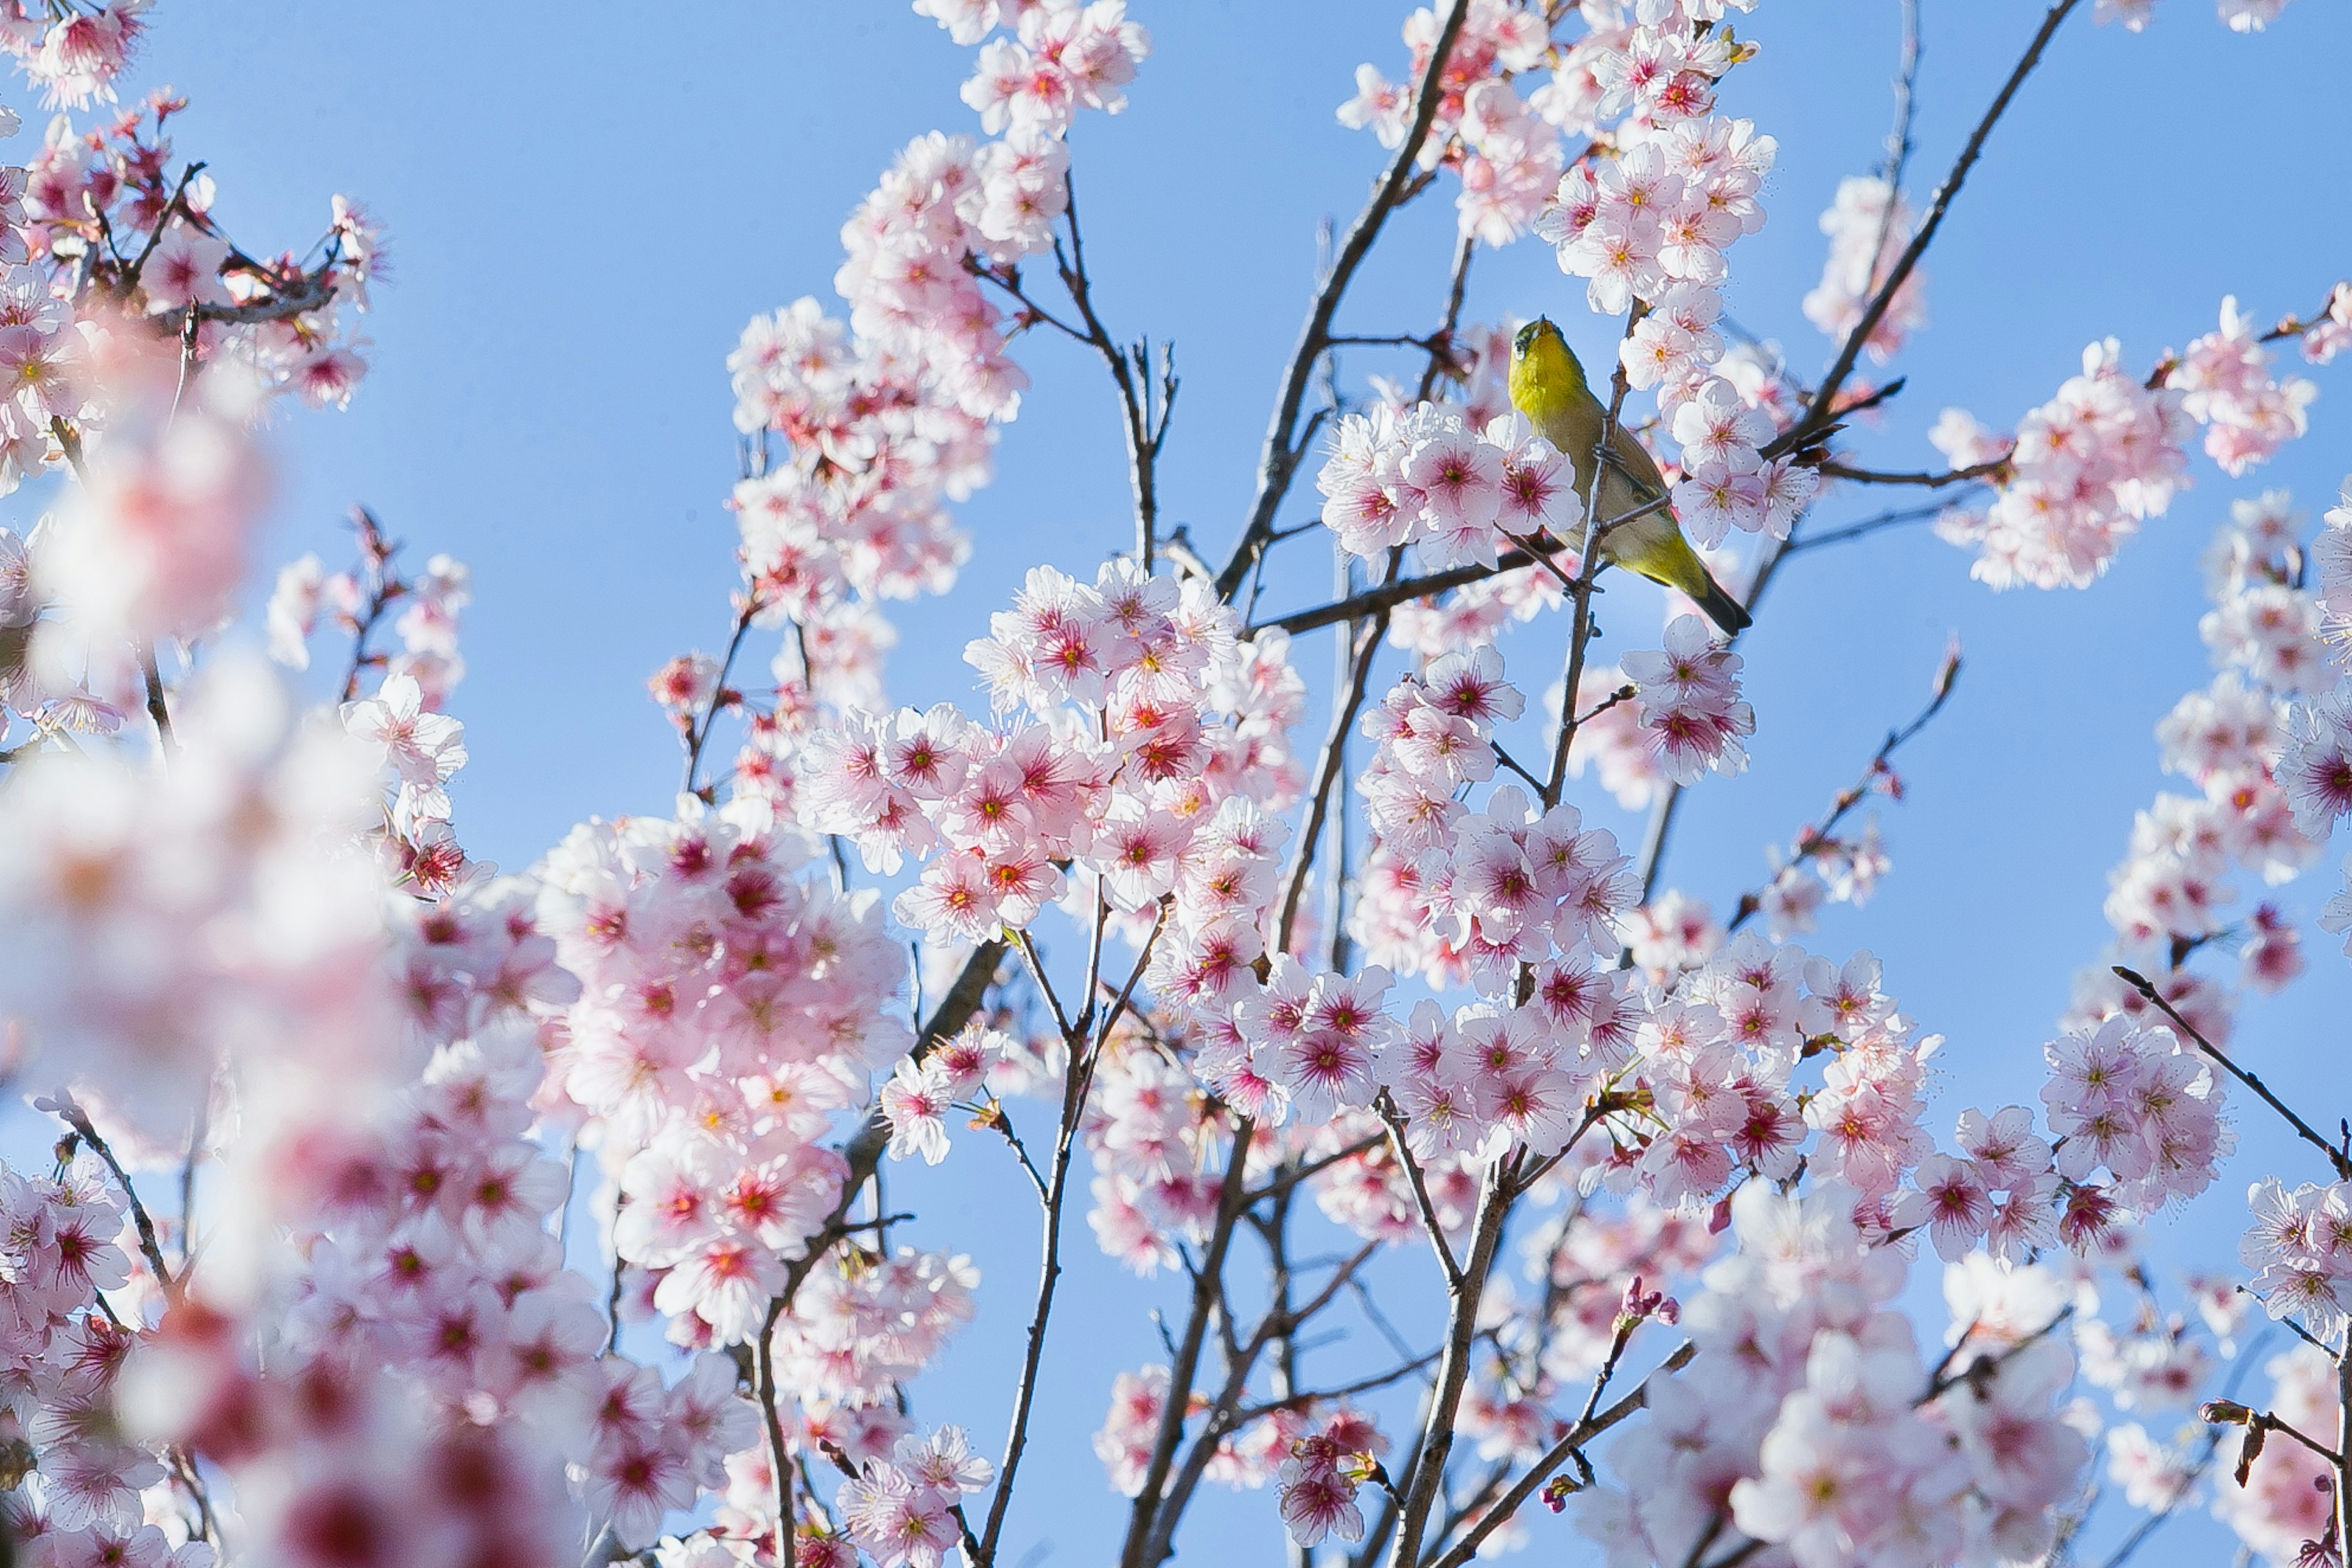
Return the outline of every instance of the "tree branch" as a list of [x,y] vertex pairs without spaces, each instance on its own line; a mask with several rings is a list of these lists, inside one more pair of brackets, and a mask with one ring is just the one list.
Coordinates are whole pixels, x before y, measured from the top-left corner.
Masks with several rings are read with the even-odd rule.
[[1696,1347],[1686,1342],[1643,1380],[1643,1384],[1604,1410],[1582,1419],[1564,1435],[1430,1568],[1463,1568],[1488,1535],[1503,1526],[1571,1455],[1644,1406],[1651,1380],[1680,1371],[1696,1354]]
[[1990,134],[2038,63],[2053,36],[2081,0],[2055,0],[2012,71],[1964,145],[1952,168],[1936,192],[1926,218],[1843,342],[1837,356],[1801,417],[1762,449],[1766,459],[1797,448],[1826,428],[1839,391],[1852,373],[1864,348],[1934,239],[1958,193],[1980,156]]
[[1232,599],[1265,543],[1304,449],[1294,435],[1315,364],[1330,342],[1330,326],[1341,300],[1389,216],[1402,201],[1444,95],[1444,70],[1466,20],[1471,0],[1452,0],[1444,14],[1415,94],[1413,117],[1372,195],[1349,227],[1317,291],[1281,383],[1275,410],[1264,441],[1251,513],[1234,552],[1216,577],[1220,598]]
[[2166,999],[2147,978],[2126,966],[2116,965],[2112,971],[2194,1041],[2214,1063],[2243,1084],[2284,1119],[2300,1138],[2323,1152],[2339,1180],[2352,1180],[2352,1159],[2322,1137],[2254,1074],[2240,1066],[2212,1044]]

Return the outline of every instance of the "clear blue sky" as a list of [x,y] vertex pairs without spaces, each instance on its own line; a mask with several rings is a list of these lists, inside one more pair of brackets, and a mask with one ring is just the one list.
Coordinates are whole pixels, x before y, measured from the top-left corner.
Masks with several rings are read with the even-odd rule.
[[[133,79],[191,92],[177,147],[213,164],[222,217],[247,250],[307,246],[336,190],[361,197],[389,227],[394,268],[368,325],[376,367],[348,415],[289,420],[275,557],[341,554],[343,510],[363,500],[420,553],[445,549],[473,564],[458,820],[475,852],[520,869],[583,816],[664,809],[677,773],[674,744],[641,683],[665,657],[723,637],[733,529],[721,505],[734,470],[724,357],[748,315],[831,287],[841,222],[900,143],[928,128],[974,129],[956,92],[971,56],[897,0],[706,0],[691,6],[326,5],[312,0],[164,0]],[[2352,389],[2326,371],[2309,437],[2239,484],[2210,468],[2091,592],[1996,596],[1967,579],[1967,556],[1916,531],[1801,559],[1780,580],[1745,650],[1759,726],[1747,778],[1705,784],[1689,802],[1668,877],[1724,907],[1919,700],[1948,635],[1969,649],[1958,698],[1906,759],[1908,803],[1882,810],[1895,871],[1868,910],[1830,910],[1814,950],[1874,949],[1908,1012],[1948,1037],[1936,1130],[1966,1106],[2030,1100],[2073,973],[2103,952],[2105,879],[2158,778],[2151,724],[2206,673],[2196,557],[2230,498],[2283,483],[2316,513],[2352,463]],[[2051,394],[2091,339],[2118,334],[2134,366],[2209,328],[2225,291],[2262,316],[2310,308],[2352,263],[2352,217],[2339,195],[2352,100],[2320,86],[2352,52],[2352,10],[2303,0],[2263,37],[2228,34],[2204,0],[2164,0],[2147,35],[2071,22],[1995,141],[1929,262],[1932,325],[1902,363],[1911,388],[1857,448],[1887,468],[1932,464],[1923,432],[1947,404],[2002,426]],[[1221,552],[1236,531],[1273,384],[1306,301],[1318,218],[1351,215],[1381,153],[1332,119],[1360,59],[1401,73],[1400,5],[1353,0],[1131,0],[1156,41],[1123,117],[1083,117],[1073,145],[1101,305],[1118,332],[1176,341],[1184,384],[1163,476],[1168,516]],[[1886,130],[1896,30],[1895,0],[1768,0],[1742,27],[1766,52],[1730,81],[1724,104],[1780,140],[1767,230],[1738,247],[1731,310],[1806,367],[1828,351],[1797,310],[1823,255],[1814,221],[1842,176],[1871,166]],[[1099,364],[1044,337],[1020,350],[1036,384],[1001,447],[998,481],[961,511],[976,549],[956,594],[922,609],[891,663],[896,694],[920,704],[971,690],[957,653],[1039,556],[1087,571],[1127,537],[1123,460]],[[1119,1514],[1087,1447],[1114,1370],[1160,1356],[1147,1310],[1178,1292],[1127,1283],[1093,1255],[1082,1227],[1013,1546],[1081,1563]],[[971,1248],[989,1274],[980,1322],[915,1395],[924,1420],[961,1419],[993,1451],[1034,1268],[1030,1203],[1010,1170],[946,1183],[895,1173],[916,1237]],[[1941,172],[2042,13],[2035,0],[1927,0],[1919,186]],[[2323,935],[2300,987],[2242,1016],[2243,1054],[2292,1085],[2336,1089],[2347,972]],[[1432,201],[1400,222],[1343,314],[1351,331],[1424,331],[1441,294],[1451,207]],[[2261,1170],[2302,1171],[2242,1108],[2245,1151],[2193,1215],[2151,1238],[2157,1258],[2232,1260],[2243,1183]],[[1535,244],[1479,258],[1468,315],[1580,313],[1580,290]],[[1270,1498],[1205,1507],[1184,1544],[1268,1542]],[[2148,1561],[2210,1561],[2218,1541],[2203,1521],[2177,1526]],[[2284,895],[2308,919],[2337,882],[2333,860]],[[1325,570],[1310,546],[1303,571],[1270,602],[1307,603]],[[1582,1557],[1561,1523],[1541,1520],[1538,1542]],[[1430,1268],[1417,1252],[1391,1267],[1425,1294]],[[1878,504],[1850,495],[1823,509],[1823,524]]]

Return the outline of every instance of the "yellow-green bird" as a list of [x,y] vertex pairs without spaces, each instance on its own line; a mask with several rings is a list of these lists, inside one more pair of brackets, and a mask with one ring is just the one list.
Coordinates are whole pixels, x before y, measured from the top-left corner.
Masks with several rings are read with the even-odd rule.
[[[1513,405],[1528,417],[1536,430],[1571,461],[1580,501],[1592,500],[1594,465],[1607,411],[1595,396],[1580,363],[1554,322],[1540,317],[1517,332],[1510,366],[1509,393]],[[1749,614],[1717,584],[1682,532],[1669,503],[1606,531],[1598,546],[1603,558],[1685,594],[1723,631],[1734,634],[1750,625]],[[1605,522],[1666,496],[1669,488],[1655,463],[1633,433],[1621,425],[1613,431],[1610,460],[1597,493],[1598,521]]]

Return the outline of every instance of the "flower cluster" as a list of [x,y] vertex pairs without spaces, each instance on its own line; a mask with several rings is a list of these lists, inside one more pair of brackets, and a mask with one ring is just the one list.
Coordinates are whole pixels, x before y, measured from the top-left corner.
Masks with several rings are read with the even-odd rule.
[[1244,654],[1231,615],[1194,580],[1182,587],[1115,562],[1089,586],[1045,567],[1032,570],[1013,610],[993,616],[992,636],[971,643],[965,656],[988,679],[999,711],[1026,710],[1027,722],[1002,732],[973,723],[948,706],[886,718],[857,712],[809,741],[800,788],[803,816],[816,829],[854,838],[870,867],[891,868],[908,853],[929,858],[919,882],[895,903],[899,920],[942,941],[980,941],[999,928],[1021,929],[1071,886],[1063,864],[1093,873],[1118,909],[1137,916],[1171,899],[1170,943],[1154,951],[1163,974],[1192,967],[1191,984],[1213,997],[1262,953],[1266,863],[1281,832],[1260,810],[1286,805],[1298,782],[1284,737],[1298,710],[1298,684],[1263,639]]
[[2254,1276],[2246,1289],[2262,1300],[2273,1320],[2299,1317],[2314,1336],[2325,1341],[2341,1334],[2352,1302],[2352,1185],[2340,1182],[2324,1187],[2305,1184],[2289,1192],[2275,1177],[2263,1177],[2248,1193],[2253,1221],[2241,1243],[2241,1261]]
[[[1564,125],[1540,88],[1534,101],[1521,95],[1513,80],[1538,70],[1550,52],[1550,29],[1540,9],[1510,0],[1474,0],[1439,73],[1439,103],[1419,160],[1424,168],[1452,167],[1462,181],[1456,203],[1461,232],[1496,247],[1524,235],[1560,176],[1564,155],[1559,135]],[[1402,31],[1412,60],[1405,86],[1391,82],[1370,62],[1356,70],[1357,95],[1337,110],[1341,125],[1371,129],[1383,147],[1401,147],[1413,118],[1412,88],[1429,70],[1441,26],[1436,11],[1422,6],[1409,15]]]
[[1224,1059],[1213,1045],[1197,1052],[1189,1068],[1158,1051],[1139,1029],[1118,1030],[1096,1064],[1094,1089],[1080,1132],[1095,1166],[1089,1221],[1102,1251],[1138,1275],[1179,1263],[1181,1244],[1204,1241],[1217,1211],[1233,1136],[1232,1118],[1202,1101],[1194,1075],[1230,1086],[1229,1101],[1247,1115],[1278,1110],[1279,1086],[1248,1071],[1244,1058],[1220,1074]]
[[871,1074],[888,1068],[909,1048],[907,1025],[887,1010],[901,982],[904,961],[882,930],[877,893],[837,894],[826,880],[793,877],[805,854],[794,835],[772,824],[757,800],[709,810],[687,796],[676,816],[581,825],[539,867],[539,921],[582,986],[557,1060],[564,1094],[602,1126],[601,1156],[624,1197],[614,1239],[621,1258],[655,1277],[654,1305],[672,1315],[671,1331],[695,1342],[740,1343],[760,1327],[793,1259],[834,1211],[844,1175],[841,1158],[820,1143],[836,1109],[866,1100]]
[[2318,393],[2315,384],[2305,378],[2273,379],[2270,367],[2272,355],[2262,344],[2253,323],[2240,310],[2234,296],[2221,301],[2219,329],[2196,339],[2176,359],[2165,384],[2182,393],[2182,410],[2206,427],[2205,450],[2226,473],[2237,478],[2250,466],[2269,459],[2284,442],[2303,435],[2307,426],[2306,408]]
[[[2235,1145],[2223,1116],[2221,1079],[2194,1046],[2186,1045],[2164,1026],[2143,1029],[2120,1014],[2090,1029],[2070,1034],[2044,1047],[2052,1075],[2042,1091],[2051,1130],[2062,1137],[2057,1171],[2079,1190],[2070,1196],[2070,1212],[2095,1201],[2109,1202],[2143,1215],[2202,1192],[2215,1178],[2217,1162]],[[2108,1186],[2095,1199],[2087,1194],[2087,1179],[2101,1166],[2109,1173]]]
[[[366,672],[381,670],[385,678],[405,677],[416,683],[424,707],[436,711],[444,708],[466,672],[459,648],[460,621],[473,596],[470,568],[445,553],[433,554],[420,572],[405,573],[397,566],[398,545],[383,537],[373,517],[362,510],[353,518],[361,552],[359,567],[330,574],[316,553],[308,553],[280,568],[266,612],[270,656],[292,670],[310,667],[310,641],[322,616],[353,640],[345,695],[355,695]],[[381,651],[367,646],[371,631],[389,614],[400,646],[397,651]]]
[[[1851,1218],[1853,1193],[1832,1182],[1795,1198],[1758,1181],[1741,1188],[1729,1205],[1738,1251],[1706,1270],[1705,1290],[1683,1308],[1682,1321],[1697,1352],[1685,1374],[1649,1391],[1650,1419],[1616,1441],[1610,1458],[1622,1486],[1600,1486],[1578,1499],[1578,1528],[1620,1560],[1685,1561],[1720,1520],[1810,1565],[1867,1562],[1898,1551],[1913,1560],[2031,1559],[2052,1537],[2051,1504],[2072,1492],[2090,1454],[2055,1402],[2073,1373],[2065,1344],[2042,1336],[2061,1303],[2053,1299],[2004,1333],[1990,1312],[1955,1326],[1957,1347],[1947,1370],[1931,1376],[1906,1319],[1891,1309],[1906,1271],[1898,1252],[1867,1244]],[[2056,1298],[2055,1282],[2035,1269],[2019,1269],[2002,1286],[2013,1296]]]
[[[144,331],[172,342],[192,331],[198,360],[236,363],[268,395],[293,394],[313,407],[345,406],[368,369],[347,319],[369,309],[369,284],[382,266],[382,233],[360,205],[335,196],[316,265],[258,261],[233,244],[212,214],[218,195],[213,178],[192,168],[173,179],[168,124],[187,100],[160,92],[102,129],[77,132],[68,116],[57,117],[26,170],[7,172],[5,218],[29,218],[22,242],[0,247],[0,261],[23,261],[27,247],[36,268],[8,289],[24,325],[33,326],[56,352],[16,374],[23,387],[47,381],[54,398],[77,384],[86,394],[95,383],[69,374],[78,342],[51,335],[75,313],[48,299],[83,296],[74,279],[100,275],[114,285],[127,319],[107,326],[129,327],[143,316]],[[102,235],[142,237],[143,243],[110,257],[97,249]],[[9,424],[4,431],[12,448],[30,435]],[[5,18],[0,16],[0,47],[6,47]]]
[[1349,1542],[1361,1539],[1364,1524],[1355,1494],[1389,1447],[1388,1439],[1366,1415],[1342,1405],[1318,1423],[1315,1429],[1293,1441],[1279,1471],[1278,1507],[1292,1541],[1310,1549],[1328,1537]]
[[926,1439],[909,1436],[899,1440],[887,1459],[871,1459],[844,1486],[839,1500],[850,1537],[883,1568],[936,1568],[960,1538],[953,1513],[966,1494],[984,1490],[994,1474],[992,1464],[971,1454],[966,1436],[960,1427],[943,1426]]
[[[1842,342],[1860,323],[1866,308],[1883,287],[1913,235],[1912,217],[1907,203],[1880,176],[1850,176],[1841,181],[1831,207],[1823,213],[1819,225],[1831,242],[1822,280],[1801,302],[1806,318],[1819,329]],[[1896,290],[1864,345],[1874,360],[1884,363],[1899,352],[1909,335],[1927,324],[1925,272],[1915,266]]]
[[151,0],[111,0],[87,12],[76,6],[27,8],[26,0],[7,0],[0,7],[0,47],[15,58],[29,78],[43,89],[47,105],[81,109],[95,101],[112,101],[112,83],[125,66],[144,30]]
[[189,1121],[220,1064],[233,1057],[268,1073],[284,1094],[374,1079],[384,1058],[373,983],[383,927],[373,868],[353,839],[368,824],[373,786],[366,758],[336,732],[299,725],[288,694],[264,664],[223,658],[184,694],[176,716],[177,752],[171,771],[134,772],[109,754],[68,749],[32,755],[11,771],[0,844],[0,985],[33,1053],[25,1079],[35,1088],[70,1081],[90,1087],[128,1122],[167,1145],[184,1147]]
[[1423,402],[1402,416],[1382,405],[1340,419],[1317,485],[1326,498],[1321,516],[1343,550],[1368,560],[1411,543],[1428,565],[1496,564],[1503,540],[1551,551],[1555,569],[1572,576],[1578,558],[1570,547],[1580,540],[1583,510],[1568,461],[1517,413],[1500,416],[1481,429],[1471,428],[1460,409]]
[[1744,660],[1714,641],[1704,620],[1686,614],[1667,627],[1662,651],[1629,653],[1622,661],[1622,672],[1634,686],[1637,720],[1643,743],[1655,760],[1657,773],[1678,784],[1691,784],[1707,772],[1735,774],[1745,771],[1748,758],[1740,741],[1755,731],[1754,710],[1741,699],[1738,675]]
[[10,1427],[28,1484],[0,1513],[18,1552],[51,1552],[51,1561],[102,1560],[111,1551],[127,1560],[201,1568],[203,1548],[175,1553],[163,1530],[148,1521],[142,1493],[165,1480],[164,1468],[147,1449],[125,1441],[108,1418],[118,1373],[133,1343],[131,1333],[115,1321],[101,1294],[130,1283],[130,1261],[116,1241],[126,1216],[94,1153],[81,1152],[47,1179],[0,1169],[0,1368],[10,1389]]
[[2026,416],[2013,438],[1995,436],[1957,410],[1948,411],[1930,437],[1956,469],[2003,462],[1996,500],[1980,510],[1954,510],[1938,521],[1938,533],[1949,542],[1979,548],[1970,574],[1996,588],[2085,586],[2103,574],[2122,542],[2147,518],[2162,514],[2187,477],[2183,450],[2191,424],[2175,391],[2147,388],[2120,367],[2120,344],[2111,338],[2084,349],[2082,374],[2064,382],[2052,400]]
[[[2339,504],[2325,515],[2326,526],[2312,542],[2308,555],[2317,579],[2314,591],[2322,616],[2321,630],[2336,679],[2332,689],[2292,706],[2273,773],[2292,809],[2296,827],[2315,845],[2323,845],[2339,818],[2352,812],[2352,657],[2347,654],[2343,632],[2352,622],[2352,483],[2347,485]],[[2352,890],[2330,900],[2319,923],[2330,931],[2352,931]],[[2346,888],[2352,889],[2352,864],[2346,870]],[[2352,935],[2347,936],[2347,952],[2352,952]]]
[[[2281,765],[2294,697],[2309,688],[2326,661],[2318,634],[2322,611],[2314,595],[2298,584],[2304,551],[2288,496],[2275,491],[2235,503],[2207,552],[2208,588],[2215,605],[2200,626],[2220,672],[2207,689],[2186,695],[2156,728],[2164,766],[2201,789],[2201,796],[2164,794],[2135,820],[2130,857],[2112,873],[2106,914],[2126,952],[2153,954],[2165,944],[2200,945],[2222,935],[2236,890],[2226,879],[2234,865],[2274,886],[2294,878],[2315,858],[2327,820],[2300,776]],[[2273,905],[2256,909],[2242,954],[2246,984],[2273,990],[2300,969],[2297,931]]]
[[1577,163],[1564,176],[1535,230],[1554,246],[1562,270],[1586,279],[1591,308],[1606,315],[1633,314],[1618,358],[1631,387],[1655,390],[1662,424],[1683,447],[1673,500],[1685,531],[1703,548],[1719,543],[1732,530],[1783,537],[1817,487],[1817,474],[1785,458],[1767,462],[1759,454],[1772,424],[1719,368],[1726,355],[1717,323],[1729,246],[1765,222],[1759,193],[1778,153],[1775,139],[1757,134],[1753,122],[1713,114],[1715,78],[1753,52],[1718,23],[1723,6],[1638,8],[1629,26],[1622,20],[1596,56],[1564,58],[1554,80],[1555,100],[1582,100],[1580,76],[1598,89],[1590,113],[1629,116],[1616,134],[1613,158]]
[[[773,1345],[780,1383],[800,1400],[794,1444],[800,1452],[821,1455],[828,1446],[861,1461],[886,1454],[910,1431],[899,1388],[933,1360],[956,1331],[971,1319],[978,1272],[962,1255],[902,1247],[887,1257],[854,1247],[836,1247],[809,1276],[777,1327]],[[773,1483],[749,1500],[768,1525],[774,1523]]]
[[2221,306],[2220,329],[2170,356],[2146,384],[2120,368],[2120,345],[2112,338],[2084,349],[2082,374],[2064,382],[2053,400],[2026,416],[2012,438],[1991,434],[1958,410],[1948,410],[1931,437],[1955,469],[1990,468],[1998,493],[1989,507],[1949,511],[1937,525],[1948,542],[1979,550],[1970,574],[1996,588],[2086,586],[2104,573],[2122,542],[2147,519],[2163,514],[2188,479],[2186,447],[2195,424],[2206,426],[2206,451],[2232,477],[2269,457],[2286,440],[2302,434],[2315,387],[2305,378],[2273,379],[2270,354],[2232,298]]
[[1066,132],[1080,107],[1117,113],[1149,40],[1118,0],[1053,0],[1002,9],[992,0],[927,6],[959,43],[979,43],[1004,22],[1013,34],[986,41],[964,95],[995,141],[933,132],[912,142],[842,230],[847,256],[835,284],[851,309],[845,326],[811,297],[750,322],[731,357],[738,428],[758,437],[753,468],[731,498],[741,527],[741,564],[762,625],[789,621],[835,636],[812,641],[803,686],[857,684],[880,641],[871,601],[945,591],[970,548],[945,510],[989,479],[993,424],[1013,417],[1027,376],[1005,352],[1012,323],[982,290],[983,278],[1017,293],[1017,262],[1051,246],[1054,225],[1067,207]]

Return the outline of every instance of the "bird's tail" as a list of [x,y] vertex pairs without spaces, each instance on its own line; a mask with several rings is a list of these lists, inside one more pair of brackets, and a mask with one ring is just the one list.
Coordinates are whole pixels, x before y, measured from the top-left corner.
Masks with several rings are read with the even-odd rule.
[[1727,634],[1735,635],[1748,627],[1752,618],[1745,607],[1730,596],[1711,575],[1704,574],[1704,590],[1692,596],[1702,612],[1717,626]]
[[1609,531],[1601,548],[1609,558],[1643,576],[1685,594],[1726,634],[1736,634],[1750,625],[1751,618],[1746,609],[1724,590],[1681,531],[1678,522],[1670,516],[1646,518]]

